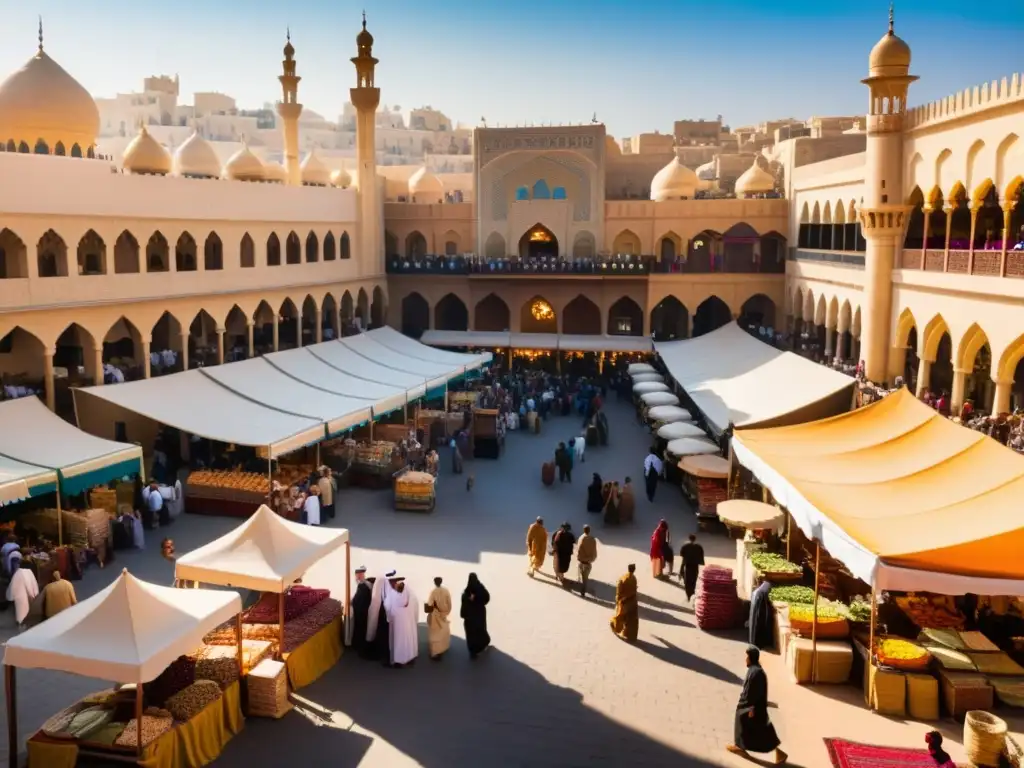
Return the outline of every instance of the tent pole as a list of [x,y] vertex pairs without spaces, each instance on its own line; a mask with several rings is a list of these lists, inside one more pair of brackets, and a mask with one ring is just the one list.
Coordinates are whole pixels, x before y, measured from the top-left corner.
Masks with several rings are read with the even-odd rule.
[[877,618],[877,588],[873,582],[871,596],[871,605],[869,635],[869,643],[867,663],[869,667],[872,665],[874,651],[875,635],[875,630]]
[[283,584],[282,590],[279,594],[278,606],[279,614],[279,619],[278,658],[284,662],[284,654],[285,624],[284,609],[285,611],[285,594]]
[[138,761],[141,763],[143,757],[144,747],[142,738],[143,730],[143,684],[139,681],[136,687],[135,710],[135,716],[137,724],[137,753]]
[[243,637],[242,614],[240,611],[236,617],[236,638],[238,657],[238,662],[239,674],[240,680],[244,675]]
[[787,508],[786,510],[786,559],[791,562],[792,524],[792,517]]
[[321,446],[320,442],[316,442],[316,467],[318,471],[321,464]]
[[351,601],[352,597],[351,590],[351,577],[352,573],[351,564],[351,544],[349,539],[345,543],[345,561],[346,583],[346,594],[344,607],[345,637],[349,636],[347,623],[351,620]]
[[16,681],[15,677],[16,667],[9,665],[4,665],[5,691],[5,698],[7,718],[9,751],[9,758],[8,762],[9,768],[18,768],[18,730],[16,700]]
[[818,605],[820,585],[820,561],[821,549],[820,542],[816,542],[815,565],[815,578],[814,595],[812,617],[812,669],[811,684],[817,683],[817,637],[818,615]]
[[63,546],[62,504],[60,482],[60,474],[58,471],[58,481],[56,495],[57,522],[58,532],[58,546]]

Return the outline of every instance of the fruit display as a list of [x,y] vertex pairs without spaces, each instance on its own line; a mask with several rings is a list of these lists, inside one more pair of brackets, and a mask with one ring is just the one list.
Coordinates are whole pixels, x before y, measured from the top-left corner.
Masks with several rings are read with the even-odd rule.
[[[840,604],[825,600],[819,599],[816,611],[814,606],[807,604],[790,605],[788,613],[790,626],[794,634],[805,637],[811,637],[816,635],[819,639],[843,639],[849,635],[849,624],[846,617],[846,608]],[[814,628],[814,619],[817,614],[817,629]]]
[[257,506],[265,501],[271,490],[270,480],[267,475],[236,471],[203,470],[190,473],[187,482],[186,495],[199,498],[225,500],[252,503]]
[[917,671],[927,668],[931,658],[927,649],[912,641],[894,637],[881,637],[876,639],[874,654],[879,664],[899,669]]
[[953,597],[933,595],[915,596],[897,597],[895,601],[898,606],[918,627],[926,628],[954,629],[959,630],[963,628],[966,618],[957,610]]
[[397,444],[389,441],[373,441],[358,444],[356,448],[353,463],[354,468],[358,471],[367,474],[375,474],[379,475],[392,473],[395,469],[396,463],[401,464],[401,457]]
[[751,562],[755,569],[765,575],[773,574],[802,575],[803,571],[802,567],[785,559],[783,556],[777,554],[765,552],[753,552],[750,556]]
[[405,471],[396,475],[394,484],[395,508],[400,510],[423,511],[429,511],[433,509],[436,499],[434,475],[427,472],[411,471]]
[[850,620],[857,622],[871,622],[872,609],[869,597],[857,595],[853,598],[849,604],[848,609]]
[[803,604],[810,604],[814,602],[814,589],[804,586],[780,586],[771,588],[769,595],[769,599],[774,603]]

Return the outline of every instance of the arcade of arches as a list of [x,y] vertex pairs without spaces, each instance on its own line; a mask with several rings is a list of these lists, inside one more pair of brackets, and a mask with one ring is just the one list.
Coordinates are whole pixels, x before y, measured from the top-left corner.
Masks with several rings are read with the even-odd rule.
[[0,340],[0,374],[4,384],[42,394],[50,408],[70,419],[73,414],[71,388],[147,378],[188,369],[244,359],[271,352],[307,345],[354,333],[359,328],[383,326],[387,313],[385,288],[369,285],[319,294],[243,299],[232,305],[212,299],[202,302],[169,301],[171,308],[161,313],[148,302],[119,308],[123,315],[100,307],[81,312],[77,322],[55,329],[53,313],[30,315],[6,328]]

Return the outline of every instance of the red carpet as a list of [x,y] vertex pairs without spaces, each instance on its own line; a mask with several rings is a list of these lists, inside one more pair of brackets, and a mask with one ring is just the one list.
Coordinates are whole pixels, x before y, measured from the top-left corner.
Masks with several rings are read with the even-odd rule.
[[833,768],[936,768],[926,749],[912,749],[872,746],[838,739],[824,738]]

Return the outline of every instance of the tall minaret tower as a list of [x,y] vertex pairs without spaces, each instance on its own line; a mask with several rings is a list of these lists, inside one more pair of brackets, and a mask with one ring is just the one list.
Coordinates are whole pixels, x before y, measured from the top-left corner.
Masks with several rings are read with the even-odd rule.
[[357,56],[351,59],[357,73],[357,86],[350,89],[350,99],[357,112],[356,138],[357,150],[360,244],[361,254],[372,259],[371,265],[383,269],[382,237],[382,210],[378,197],[375,148],[375,129],[376,113],[380,100],[380,90],[374,84],[374,70],[378,60],[372,56],[373,37],[366,28],[366,17],[364,11],[361,32],[356,36]]
[[903,184],[903,128],[909,85],[917,79],[909,74],[911,55],[910,47],[894,33],[893,8],[890,4],[888,31],[870,52],[868,77],[862,81],[870,90],[867,130],[864,195],[858,211],[862,232],[866,240],[864,298],[862,316],[861,355],[867,379],[879,383],[886,381],[892,322],[892,270],[902,246],[911,207],[905,204]]
[[298,120],[304,106],[297,102],[297,91],[301,77],[296,75],[296,63],[293,57],[295,50],[290,41],[290,30],[288,30],[286,45],[284,49],[283,74],[278,78],[282,87],[282,101],[277,104],[277,111],[282,121],[285,162],[284,163],[287,174],[287,185],[292,186],[301,186],[301,177],[298,136]]

